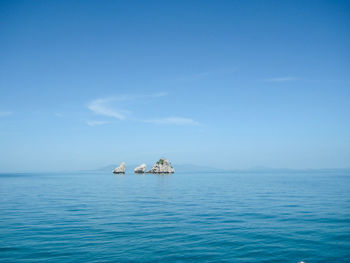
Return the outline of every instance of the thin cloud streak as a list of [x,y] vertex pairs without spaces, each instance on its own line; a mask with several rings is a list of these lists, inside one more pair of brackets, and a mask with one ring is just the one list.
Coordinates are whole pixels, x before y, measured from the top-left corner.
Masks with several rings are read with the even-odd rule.
[[86,124],[93,127],[93,126],[97,126],[102,125],[109,123],[108,121],[87,121]]
[[264,81],[269,82],[288,82],[297,80],[297,78],[293,77],[278,77],[276,78],[272,78],[264,79]]
[[[123,95],[115,97],[111,97],[103,98],[96,99],[89,103],[87,107],[91,111],[96,114],[105,116],[115,118],[119,120],[124,120],[128,119],[128,116],[131,111],[125,110],[118,110],[113,107],[113,103],[118,105],[118,102],[139,100],[142,99],[147,99],[158,98],[162,97],[167,96],[167,92],[161,92],[146,95],[145,94],[137,95]],[[138,122],[149,123],[159,125],[198,125],[199,123],[194,120],[189,118],[179,117],[168,117],[164,118],[154,118],[140,119],[134,118],[130,120]],[[108,122],[102,121],[88,121],[87,124],[91,126],[106,124]]]
[[160,125],[164,124],[169,125],[169,124],[176,125],[198,125],[199,123],[194,120],[189,118],[177,117],[167,117],[169,118],[151,119],[147,120],[143,120],[143,122],[148,123],[156,124]]
[[148,95],[143,95],[144,97],[148,97],[155,98],[167,96],[169,94],[166,92],[158,92],[160,93],[156,93]]
[[238,69],[237,67],[233,67],[231,68],[219,69],[201,72],[193,73],[195,74],[190,74],[186,76],[178,77],[177,80],[180,81],[190,81],[201,80],[205,78],[209,77],[213,75],[229,75],[237,71]]
[[111,117],[116,118],[120,120],[124,120],[126,117],[126,115],[122,112],[126,112],[124,111],[118,111],[114,109],[113,110],[110,106],[111,101],[112,102],[116,100],[112,98],[105,98],[103,99],[97,99],[91,102],[88,106],[89,109],[96,114]]
[[13,114],[13,112],[9,111],[0,111],[0,117],[5,117],[9,116]]
[[141,99],[146,99],[163,97],[168,95],[168,93],[164,92],[157,92],[159,93],[147,94],[129,94],[117,96],[108,97],[107,99],[111,101],[111,102],[126,101],[131,101]]
[[160,93],[156,93],[147,95],[123,95],[115,97],[100,98],[95,100],[94,100],[88,104],[88,109],[89,109],[96,114],[115,118],[121,120],[127,119],[126,118],[128,113],[132,113],[128,110],[119,110],[115,109],[110,105],[116,102],[127,101],[132,101],[138,99],[157,98],[166,96],[168,94],[165,92],[158,92]]

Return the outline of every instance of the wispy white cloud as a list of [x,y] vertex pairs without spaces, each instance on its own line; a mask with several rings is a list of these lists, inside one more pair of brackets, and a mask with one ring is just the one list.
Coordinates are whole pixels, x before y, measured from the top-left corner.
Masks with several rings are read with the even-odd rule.
[[[160,92],[158,93],[149,94],[129,95],[122,95],[114,97],[101,98],[91,101],[87,106],[89,110],[96,114],[118,119],[123,120],[130,118],[131,111],[123,109],[117,109],[114,107],[121,107],[126,100],[130,106],[129,102],[149,100],[153,98],[158,98],[166,96],[168,94],[165,92]],[[156,124],[183,125],[198,125],[198,122],[189,118],[178,117],[156,118],[136,119],[138,118],[131,118],[132,121]],[[109,122],[102,121],[88,121],[87,124],[91,126],[101,125]]]
[[155,93],[147,95],[139,95],[142,97],[146,97],[155,98],[167,96],[169,94],[166,92],[158,92],[160,93]]
[[195,73],[182,76],[177,78],[177,80],[182,81],[190,81],[201,80],[211,76],[225,75],[229,75],[237,71],[239,69],[236,67],[232,67],[230,68],[222,68],[216,69],[200,72]]
[[62,113],[56,112],[53,114],[57,117],[62,118],[64,115]]
[[102,99],[97,99],[89,103],[88,108],[92,111],[97,114],[115,118],[122,120],[126,118],[126,113],[129,111],[123,110],[117,110],[112,108],[110,104],[112,103],[110,102],[116,101],[116,98],[104,98]]
[[94,126],[103,125],[109,123],[108,121],[87,121],[86,124],[90,126]]
[[158,92],[160,93],[156,93],[145,95],[124,95],[113,97],[101,98],[94,100],[88,104],[88,108],[93,112],[97,114],[122,120],[126,119],[128,114],[132,113],[131,112],[130,110],[121,109],[117,109],[113,107],[119,102],[127,101],[131,101],[139,99],[143,99],[156,98],[162,97],[167,95],[167,93],[165,92]]
[[182,125],[198,125],[199,123],[194,120],[189,118],[177,117],[167,117],[169,118],[165,118],[153,119],[143,120],[143,122],[155,124],[165,124]]
[[0,111],[0,117],[5,117],[9,116],[13,114],[13,112],[9,111]]
[[297,80],[297,78],[293,77],[277,77],[275,78],[270,78],[264,79],[264,81],[271,82],[288,82]]

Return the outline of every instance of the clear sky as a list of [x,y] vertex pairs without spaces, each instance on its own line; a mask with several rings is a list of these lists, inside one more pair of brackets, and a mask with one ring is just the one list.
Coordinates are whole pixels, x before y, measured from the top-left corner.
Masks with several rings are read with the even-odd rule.
[[350,167],[350,1],[14,1],[0,1],[0,171],[61,170],[90,169],[124,161],[135,164],[144,162],[151,163],[164,156],[170,159],[176,168],[176,163],[187,163],[228,168],[246,168],[258,166],[293,168],[339,168]]

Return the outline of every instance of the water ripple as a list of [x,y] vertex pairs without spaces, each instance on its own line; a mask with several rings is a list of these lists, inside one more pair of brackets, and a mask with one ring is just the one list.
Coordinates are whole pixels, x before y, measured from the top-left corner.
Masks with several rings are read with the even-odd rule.
[[308,176],[290,175],[253,175],[228,173],[186,174],[175,174],[171,176],[136,176],[132,174],[121,176],[99,173],[75,174],[0,174],[0,261],[5,262],[250,262],[297,262],[303,260],[310,262],[346,262],[350,255],[350,198],[348,192],[350,188],[350,177],[327,174]]

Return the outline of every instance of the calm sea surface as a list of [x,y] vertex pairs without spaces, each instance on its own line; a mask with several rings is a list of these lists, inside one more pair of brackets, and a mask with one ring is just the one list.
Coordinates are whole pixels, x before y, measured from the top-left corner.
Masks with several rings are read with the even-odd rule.
[[294,173],[257,174],[241,173],[177,173],[169,176],[151,175],[114,175],[108,172],[84,173],[44,174],[0,174],[0,262],[212,262],[297,262],[303,260],[309,262],[350,262],[350,174],[329,172],[320,174]]

